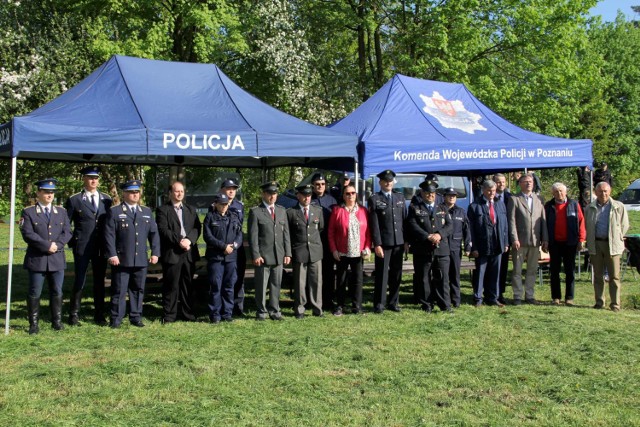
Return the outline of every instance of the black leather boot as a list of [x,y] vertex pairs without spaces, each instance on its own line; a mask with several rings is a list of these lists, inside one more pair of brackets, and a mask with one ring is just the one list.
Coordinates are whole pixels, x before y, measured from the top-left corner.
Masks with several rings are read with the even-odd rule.
[[39,326],[38,324],[39,320],[39,316],[40,298],[36,298],[28,297],[27,301],[28,315],[29,325],[29,329],[28,334],[39,334]]
[[72,326],[80,326],[79,319],[79,311],[81,304],[82,294],[82,290],[78,291],[74,291],[71,297],[70,302],[70,307],[69,324]]
[[51,315],[52,327],[56,330],[60,330],[64,329],[61,319],[62,319],[61,313],[62,307],[62,296],[52,296],[50,299]]

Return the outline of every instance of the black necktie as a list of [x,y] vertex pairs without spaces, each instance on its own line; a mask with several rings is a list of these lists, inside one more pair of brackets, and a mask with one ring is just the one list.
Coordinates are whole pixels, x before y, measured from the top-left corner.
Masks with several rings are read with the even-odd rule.
[[47,219],[47,222],[51,221],[50,220],[50,212],[48,207],[45,207],[44,210],[45,215]]
[[97,211],[97,207],[95,199],[95,194],[92,194],[91,197],[91,202],[93,206],[95,211]]

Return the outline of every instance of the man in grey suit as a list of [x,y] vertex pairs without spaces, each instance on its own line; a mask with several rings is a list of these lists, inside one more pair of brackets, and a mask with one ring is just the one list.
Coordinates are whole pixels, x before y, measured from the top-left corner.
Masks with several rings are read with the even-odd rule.
[[[265,320],[267,313],[272,320],[284,320],[281,313],[279,302],[283,268],[283,264],[289,264],[291,260],[291,250],[289,230],[286,211],[283,207],[275,204],[279,185],[275,182],[268,182],[261,185],[262,193],[262,203],[250,210],[248,220],[248,232],[250,253],[255,267],[255,297],[257,309],[256,320]],[[266,303],[266,291],[268,286],[269,292],[269,298],[268,307]]]
[[[324,228],[324,221],[322,208],[311,204],[312,185],[308,184],[296,187],[296,193],[299,204],[287,210],[287,215],[291,237],[292,256],[293,260],[294,302],[294,314],[297,319],[303,319],[308,296],[314,316],[323,316],[322,305],[322,269],[323,249],[321,234]],[[309,292],[307,296],[307,288]]]
[[512,278],[513,296],[515,305],[521,304],[523,297],[522,271],[523,263],[527,263],[527,269],[525,281],[524,298],[527,303],[535,304],[534,288],[540,255],[539,248],[546,252],[548,248],[548,233],[543,198],[533,192],[534,180],[532,174],[525,174],[520,177],[519,182],[521,192],[513,196],[507,206],[509,221],[509,239],[512,249],[513,267]]

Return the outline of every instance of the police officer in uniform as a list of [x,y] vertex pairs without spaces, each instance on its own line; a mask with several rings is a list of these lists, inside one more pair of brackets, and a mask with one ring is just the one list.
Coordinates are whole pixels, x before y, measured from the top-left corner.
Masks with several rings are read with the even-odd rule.
[[105,278],[107,263],[104,253],[104,229],[107,213],[111,209],[112,199],[106,194],[98,191],[100,169],[96,166],[88,166],[80,170],[83,182],[83,190],[69,198],[65,205],[70,222],[74,225],[73,234],[68,246],[73,249],[75,277],[70,303],[69,325],[79,325],[79,311],[89,263],[92,265],[93,281],[94,321],[101,326],[106,325],[105,316]]
[[205,219],[203,234],[207,247],[205,255],[208,261],[207,266],[210,289],[209,296],[209,318],[212,323],[218,323],[222,320],[228,322],[234,321],[232,317],[234,305],[234,287],[237,282],[237,269],[236,262],[238,258],[238,252],[242,245],[242,224],[236,212],[230,210],[230,198],[222,191],[214,197],[214,210],[208,213]]
[[[369,226],[375,253],[374,313],[382,314],[387,303],[390,310],[400,312],[398,304],[402,269],[404,247],[403,224],[406,217],[405,200],[403,195],[392,191],[396,174],[390,170],[386,170],[378,174],[381,191],[374,194],[368,199],[369,219]],[[389,293],[388,301],[386,297],[387,289]]]
[[431,180],[426,180],[420,184],[421,192],[421,201],[417,203],[411,203],[407,220],[408,232],[413,250],[414,271],[417,278],[417,286],[413,293],[424,312],[431,313],[434,301],[442,311],[451,311],[451,304],[449,288],[449,240],[453,227],[450,215],[445,205],[435,203],[438,184]]
[[[237,260],[236,264],[237,278],[234,287],[234,294],[233,315],[240,317],[244,315],[244,300],[245,296],[244,281],[246,266],[246,252],[243,244],[237,248]],[[220,192],[226,194],[229,200],[229,205],[228,210],[237,216],[241,226],[244,224],[244,205],[236,197],[239,184],[233,179],[227,179],[223,182]]]
[[[321,239],[323,247],[322,270],[322,290],[323,294],[322,298],[324,311],[333,311],[333,304],[335,297],[335,272],[334,268],[335,262],[329,248],[328,233],[328,227],[327,225],[321,234]],[[313,191],[311,204],[319,206],[322,208],[324,223],[328,225],[333,206],[337,205],[337,200],[328,192],[325,176],[318,172],[312,176],[311,182],[313,186]]]
[[29,279],[29,284],[27,304],[29,323],[29,334],[37,334],[39,330],[39,316],[40,298],[45,279],[48,281],[52,327],[56,330],[64,329],[61,322],[62,290],[66,263],[64,248],[71,238],[71,232],[66,210],[61,207],[52,205],[57,185],[57,179],[48,178],[34,183],[37,187],[37,203],[24,209],[19,223],[22,236],[27,245],[27,249],[23,266],[28,271]]
[[[267,313],[272,320],[278,321],[283,320],[279,304],[283,269],[283,264],[289,264],[291,259],[291,250],[289,228],[285,209],[281,206],[275,205],[279,185],[275,182],[267,182],[261,185],[262,195],[262,202],[257,206],[250,209],[248,220],[248,230],[250,254],[255,268],[255,297],[257,309],[256,320],[265,320]],[[266,302],[266,294],[269,289],[269,303]]]
[[458,308],[461,302],[460,289],[460,270],[462,251],[468,256],[471,249],[471,236],[466,212],[463,208],[456,205],[457,197],[457,191],[452,187],[447,187],[443,192],[445,201],[444,205],[447,209],[451,218],[453,227],[448,239],[449,251],[449,289],[452,306]]
[[[142,320],[143,297],[148,264],[157,264],[160,253],[160,243],[157,225],[154,219],[150,208],[139,205],[141,186],[141,180],[130,180],[121,185],[123,193],[123,202],[119,205],[112,207],[108,213],[105,228],[105,248],[108,261],[112,267],[111,298],[111,328],[119,328],[126,313],[126,296],[129,292],[130,322],[135,327],[144,327]],[[151,251],[151,257],[147,253],[149,241]]]
[[313,316],[323,316],[322,305],[322,269],[323,247],[321,239],[321,234],[325,226],[322,210],[319,206],[311,205],[312,186],[308,184],[296,187],[297,205],[287,210],[291,241],[293,268],[294,296],[294,314],[297,319],[304,319],[305,307],[308,299],[311,305]]

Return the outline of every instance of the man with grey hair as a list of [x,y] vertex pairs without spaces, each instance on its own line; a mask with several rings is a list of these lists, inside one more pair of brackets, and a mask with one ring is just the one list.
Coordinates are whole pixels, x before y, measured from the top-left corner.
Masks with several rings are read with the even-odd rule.
[[595,186],[596,200],[587,206],[585,213],[587,237],[587,246],[593,267],[595,299],[594,309],[602,309],[605,303],[604,286],[604,273],[605,267],[609,274],[609,281],[610,307],[612,311],[619,311],[621,307],[620,302],[621,287],[620,274],[620,259],[625,247],[624,242],[624,236],[629,228],[628,216],[623,204],[610,198],[611,188],[609,184],[603,181]]
[[[546,253],[548,242],[548,235],[543,198],[533,192],[534,182],[532,174],[528,173],[521,176],[519,180],[520,192],[512,197],[507,207],[509,222],[509,238],[513,262],[512,281],[514,304],[519,305],[524,297],[527,303],[536,304],[534,293],[538,264],[540,257],[540,246]],[[522,281],[522,269],[525,261],[527,265],[524,287]]]
[[584,217],[579,203],[567,197],[567,188],[563,183],[557,182],[552,185],[552,193],[554,198],[545,204],[545,211],[549,241],[551,292],[551,296],[553,305],[559,305],[562,298],[560,282],[560,267],[564,266],[566,288],[565,293],[565,305],[573,306],[575,283],[575,272],[576,252],[584,247],[586,236]]
[[503,253],[508,250],[508,233],[506,209],[504,203],[500,201],[495,201],[496,183],[487,179],[482,185],[482,195],[470,205],[467,213],[472,240],[471,255],[475,260],[475,269],[473,279],[474,301],[476,307],[482,306],[483,297],[487,305],[496,305],[503,308],[504,304],[498,301],[499,285],[498,281],[500,261]]

